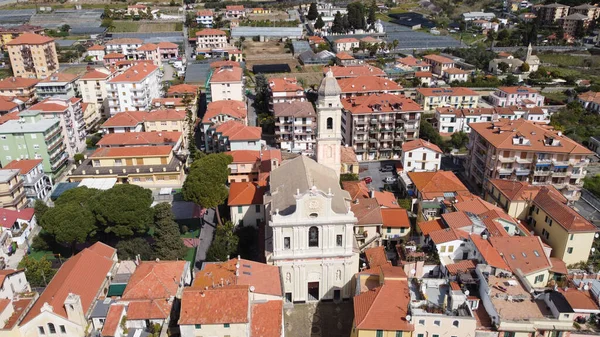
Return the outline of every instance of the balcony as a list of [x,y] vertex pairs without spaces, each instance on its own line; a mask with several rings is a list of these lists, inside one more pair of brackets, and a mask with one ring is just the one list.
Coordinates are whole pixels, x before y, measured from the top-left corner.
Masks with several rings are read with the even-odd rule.
[[513,174],[511,173],[515,170],[512,168],[500,168],[498,171],[500,175]]
[[499,157],[498,160],[502,163],[510,163],[515,161],[515,158],[513,157]]
[[515,171],[516,175],[520,175],[521,176],[525,175],[529,175],[531,171],[530,169],[521,168],[517,168]]
[[355,143],[365,143],[367,140],[363,138],[356,138],[354,139]]
[[356,125],[364,125],[368,122],[365,120],[361,120],[355,119],[354,122]]
[[378,140],[374,138],[369,138],[369,143],[378,143]]
[[516,162],[520,164],[529,164],[533,163],[533,158],[524,158],[516,157]]
[[585,171],[576,172],[572,171],[570,177],[573,178],[584,178],[586,176],[587,172]]
[[562,161],[552,160],[552,165],[555,167],[567,167],[571,164],[570,163],[569,161]]
[[575,166],[576,167],[586,166],[591,161],[588,159],[583,159],[585,160],[574,161],[576,160],[571,161],[571,165]]
[[568,173],[565,171],[566,172],[560,171],[552,171],[552,177],[566,177]]
[[378,124],[378,123],[377,119],[371,119],[370,122],[370,124],[374,125]]
[[535,171],[534,172],[534,176],[549,176],[551,173],[551,171],[547,170],[537,170]]
[[356,129],[355,132],[357,134],[366,134],[367,132],[367,130],[363,129]]

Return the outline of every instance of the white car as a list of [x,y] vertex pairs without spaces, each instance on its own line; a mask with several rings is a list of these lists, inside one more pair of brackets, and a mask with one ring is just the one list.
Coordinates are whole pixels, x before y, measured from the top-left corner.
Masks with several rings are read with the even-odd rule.
[[397,178],[396,180],[396,177],[392,177],[394,176],[390,177],[386,177],[385,180],[386,183],[392,183],[396,182]]

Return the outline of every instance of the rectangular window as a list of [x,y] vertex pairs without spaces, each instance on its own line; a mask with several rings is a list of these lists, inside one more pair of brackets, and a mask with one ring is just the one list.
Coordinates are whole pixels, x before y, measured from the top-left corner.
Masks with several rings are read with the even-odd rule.
[[425,321],[426,320],[422,319],[418,321],[418,324],[424,326],[425,325]]
[[569,240],[573,240],[574,236],[574,234],[570,234],[570,236]]
[[570,246],[567,250],[568,255],[569,254],[572,254],[573,250],[572,246],[571,248]]
[[416,337],[424,337],[424,334],[420,333],[416,335],[418,336]]
[[225,323],[224,326],[224,328],[229,328],[230,326],[230,324],[229,323]]
[[448,252],[453,252],[454,250],[454,246],[449,246],[448,248]]
[[284,237],[284,249],[288,250],[289,248],[290,250],[290,237]]
[[201,324],[195,324],[195,329],[201,329]]
[[395,337],[402,337],[402,331],[396,331]]
[[536,275],[534,282],[535,283],[539,283],[544,281],[544,275],[542,274],[537,276]]
[[387,232],[388,234],[391,233],[391,228],[387,228]]
[[401,228],[400,230],[401,234],[404,234],[405,232],[405,228]]
[[440,246],[440,252],[442,253],[446,252],[446,246]]
[[261,205],[255,205],[255,209],[256,213],[260,213],[261,211]]
[[376,333],[376,337],[383,337],[383,330],[377,330]]
[[60,328],[60,332],[64,334],[66,333],[66,329],[64,325],[60,325],[59,328]]
[[242,206],[238,206],[238,214],[241,214],[243,211],[243,207]]
[[48,325],[50,335],[51,334],[55,334],[56,332],[56,330],[54,324],[50,323]]
[[42,326],[38,326],[38,330],[40,335],[45,335],[45,331],[43,327]]
[[336,235],[336,246],[338,247],[342,247],[343,245],[343,236],[341,234],[337,234],[339,235]]

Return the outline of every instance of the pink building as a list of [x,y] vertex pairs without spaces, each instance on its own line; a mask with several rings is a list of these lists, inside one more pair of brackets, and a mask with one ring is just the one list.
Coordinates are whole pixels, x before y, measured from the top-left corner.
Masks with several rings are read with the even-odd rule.
[[178,58],[179,54],[178,45],[174,43],[168,42],[160,42],[156,45],[158,45],[159,53],[162,60],[166,60]]

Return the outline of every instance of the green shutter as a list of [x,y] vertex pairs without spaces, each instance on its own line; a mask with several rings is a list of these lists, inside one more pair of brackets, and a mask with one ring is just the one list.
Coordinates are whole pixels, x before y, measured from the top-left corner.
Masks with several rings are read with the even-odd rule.
[[201,324],[195,324],[195,329],[201,329]]
[[383,337],[383,331],[381,330],[377,330],[376,333],[376,337]]

